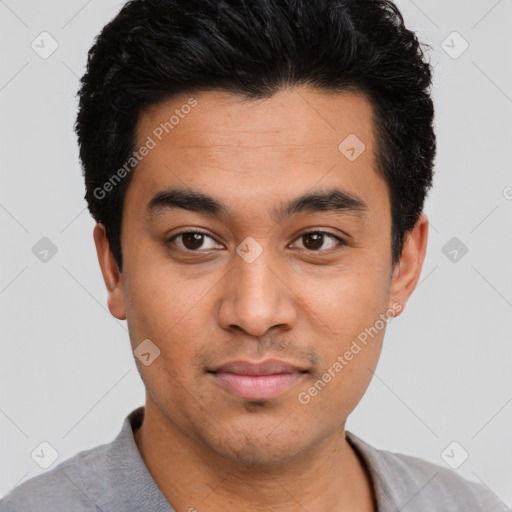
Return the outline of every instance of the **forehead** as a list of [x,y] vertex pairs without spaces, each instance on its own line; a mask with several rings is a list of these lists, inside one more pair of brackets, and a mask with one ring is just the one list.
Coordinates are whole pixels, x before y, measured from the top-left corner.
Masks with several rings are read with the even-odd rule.
[[152,148],[138,164],[127,194],[147,201],[156,193],[173,185],[189,187],[217,197],[233,197],[243,192],[246,203],[260,202],[288,192],[290,196],[298,196],[319,184],[323,188],[339,186],[358,195],[387,192],[387,187],[375,170],[376,166],[373,115],[371,104],[363,94],[353,92],[327,93],[305,87],[280,91],[269,98],[252,100],[222,91],[205,91],[194,94],[183,94],[144,110],[139,117],[136,132],[136,149],[150,143]]
[[192,95],[182,94],[171,99],[143,110],[140,115],[136,134],[138,143],[143,143],[146,135],[152,135],[156,140],[172,138],[174,147],[184,148],[193,145],[233,148],[240,144],[256,149],[263,144],[269,147],[276,144],[295,145],[299,148],[313,145],[337,148],[344,135],[355,134],[367,145],[372,145],[373,139],[372,106],[364,94],[353,92],[330,93],[303,87],[282,90],[267,98],[259,99],[250,99],[222,91],[205,91]]

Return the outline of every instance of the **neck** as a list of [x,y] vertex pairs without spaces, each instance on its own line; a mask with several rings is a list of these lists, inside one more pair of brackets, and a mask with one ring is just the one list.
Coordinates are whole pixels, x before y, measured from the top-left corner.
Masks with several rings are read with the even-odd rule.
[[376,510],[370,478],[359,458],[345,438],[344,428],[308,451],[279,464],[249,465],[238,464],[209,450],[170,423],[160,421],[157,412],[146,405],[143,425],[134,432],[135,442],[150,473],[165,497],[177,511],[197,511],[206,509],[210,512],[228,512],[242,510],[249,512],[302,512],[307,509],[322,512],[346,512],[356,510],[363,512],[372,512]]

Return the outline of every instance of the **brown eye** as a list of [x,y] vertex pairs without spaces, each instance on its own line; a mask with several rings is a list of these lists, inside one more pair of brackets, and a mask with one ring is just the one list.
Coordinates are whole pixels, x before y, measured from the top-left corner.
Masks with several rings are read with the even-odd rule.
[[[323,252],[333,248],[337,245],[345,245],[344,241],[340,238],[330,233],[322,231],[313,231],[302,234],[298,239],[303,241],[304,249],[319,252]],[[333,242],[330,247],[325,248],[324,245],[326,239],[329,239]],[[321,250],[323,246],[325,250]]]
[[189,233],[181,234],[183,244],[186,249],[193,250],[200,249],[203,244],[204,234],[193,232]]
[[[205,233],[198,231],[189,231],[185,232],[179,233],[166,240],[166,245],[177,245],[178,250],[185,251],[196,252],[200,252],[200,249],[206,250],[210,250],[215,247],[203,247],[206,239],[211,239],[209,240],[216,242],[213,238]],[[181,240],[181,244],[176,242],[177,240]]]
[[324,240],[324,235],[319,233],[309,233],[305,235],[303,235],[303,238],[305,242],[304,244],[307,249],[313,250],[317,250],[321,248],[323,244]]

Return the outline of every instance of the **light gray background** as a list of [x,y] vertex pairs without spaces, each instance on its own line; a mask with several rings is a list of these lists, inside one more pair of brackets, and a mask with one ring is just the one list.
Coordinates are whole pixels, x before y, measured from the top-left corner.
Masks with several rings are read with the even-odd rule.
[[[444,465],[441,452],[455,440],[470,454],[457,471],[464,477],[487,484],[507,505],[512,506],[512,188],[512,0],[404,0],[397,2],[409,27],[434,48],[431,58],[435,68],[434,95],[438,144],[435,185],[425,209],[432,223],[423,276],[404,314],[389,324],[381,359],[366,395],[348,421],[347,428],[374,446],[413,455]],[[124,2],[111,0],[24,1],[0,0],[0,149],[0,218],[2,237],[0,276],[1,354],[0,359],[0,497],[21,482],[44,471],[30,456],[43,440],[53,445],[60,456],[50,468],[80,451],[109,441],[116,435],[126,414],[144,402],[144,390],[130,350],[126,324],[111,317],[92,239],[93,222],[86,209],[73,125],[76,109],[76,92],[93,38]],[[41,58],[30,46],[43,30],[49,32],[60,46],[48,59]],[[58,248],[57,254],[44,264],[31,251],[42,237],[48,237]],[[470,250],[453,263],[441,249],[455,236]],[[462,48],[456,30],[470,45],[456,60],[444,52],[443,40],[456,52]],[[451,458],[460,457],[457,447]]]

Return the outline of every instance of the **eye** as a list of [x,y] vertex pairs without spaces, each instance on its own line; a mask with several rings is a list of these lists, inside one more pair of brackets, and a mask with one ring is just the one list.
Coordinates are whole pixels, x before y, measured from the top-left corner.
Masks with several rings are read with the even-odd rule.
[[[167,245],[171,244],[176,245],[178,250],[185,252],[201,252],[215,249],[214,246],[204,247],[205,239],[209,239],[214,242],[216,242],[212,237],[201,231],[186,231],[174,235],[165,241]],[[315,230],[301,234],[298,240],[304,239],[303,250],[317,252],[326,252],[330,249],[334,249],[338,244],[338,247],[346,245],[343,239],[328,232],[319,230]],[[326,239],[329,239],[331,242],[327,248],[324,247]],[[178,239],[181,243],[177,243]]]
[[[302,234],[298,239],[299,240],[304,239],[304,249],[317,252],[325,252],[336,247],[336,245],[341,246],[346,245],[343,239],[328,232],[318,230],[314,230]],[[328,238],[332,241],[329,248],[319,251],[324,244],[326,238]]]
[[204,239],[207,238],[214,241],[214,239],[205,233],[201,231],[186,231],[174,235],[170,238],[165,241],[166,244],[175,244],[175,240],[181,240],[181,244],[176,244],[179,250],[194,252],[201,252],[197,249],[210,250],[215,248],[213,247],[203,247]]

